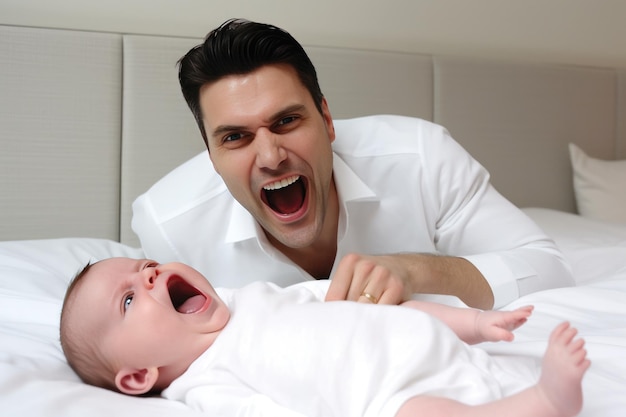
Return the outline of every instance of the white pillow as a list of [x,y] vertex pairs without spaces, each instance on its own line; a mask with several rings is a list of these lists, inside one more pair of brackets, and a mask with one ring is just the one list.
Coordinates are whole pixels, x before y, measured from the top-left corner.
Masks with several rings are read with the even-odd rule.
[[626,160],[609,161],[591,158],[577,146],[570,143],[569,148],[574,177],[573,180],[578,212],[582,216],[599,220],[617,223],[626,223]]
[[575,280],[577,284],[607,279],[614,276],[626,277],[626,224],[615,224],[587,218],[571,213],[544,208],[522,208],[525,213],[543,229],[546,234],[554,240],[572,267]]

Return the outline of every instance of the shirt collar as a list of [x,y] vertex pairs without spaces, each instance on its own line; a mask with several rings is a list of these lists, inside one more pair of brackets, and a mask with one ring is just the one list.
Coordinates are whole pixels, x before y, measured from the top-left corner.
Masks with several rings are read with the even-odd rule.
[[233,243],[253,238],[257,238],[263,233],[260,227],[254,218],[238,201],[233,198],[230,218],[227,231],[225,238],[226,243]]
[[[340,201],[345,210],[345,203],[349,202],[368,201],[377,201],[378,197],[336,153],[333,153],[333,176]],[[232,208],[227,232],[225,238],[226,243],[232,243],[246,240],[254,238],[259,239],[264,233],[262,229],[249,212],[234,199],[233,200]]]
[[355,201],[374,201],[379,200],[377,196],[338,155],[334,152],[333,165],[333,172],[335,183],[339,197],[339,200],[344,203]]

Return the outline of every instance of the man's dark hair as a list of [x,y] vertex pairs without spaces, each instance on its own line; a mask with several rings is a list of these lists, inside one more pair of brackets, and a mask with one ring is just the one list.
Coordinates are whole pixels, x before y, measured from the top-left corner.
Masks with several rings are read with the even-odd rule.
[[193,48],[179,60],[179,80],[184,97],[197,122],[204,140],[208,147],[208,142],[202,119],[202,113],[199,102],[200,87],[230,75],[242,75],[247,74],[265,65],[284,64],[291,66],[296,72],[301,82],[310,93],[318,110],[321,115],[323,95],[318,82],[315,68],[302,46],[287,32],[275,26],[239,19],[230,19],[209,33],[203,43]]

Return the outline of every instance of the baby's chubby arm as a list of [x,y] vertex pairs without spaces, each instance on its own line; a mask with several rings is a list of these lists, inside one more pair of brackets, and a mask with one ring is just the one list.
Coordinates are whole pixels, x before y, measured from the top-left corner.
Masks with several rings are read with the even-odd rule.
[[524,306],[511,311],[481,310],[469,308],[460,308],[437,303],[413,300],[409,300],[401,304],[403,306],[418,309],[435,317],[442,321],[452,329],[460,339],[469,344],[475,344],[483,342],[512,341],[514,337],[512,331],[525,323],[532,312],[534,306]]

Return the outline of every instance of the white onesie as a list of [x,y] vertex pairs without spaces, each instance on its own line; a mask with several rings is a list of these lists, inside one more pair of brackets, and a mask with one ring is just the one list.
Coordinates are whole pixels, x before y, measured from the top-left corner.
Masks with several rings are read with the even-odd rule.
[[512,394],[535,383],[538,376],[538,364],[527,359],[489,356],[484,350],[465,344],[443,323],[424,313],[408,307],[374,305],[351,302],[321,302],[326,290],[314,281],[282,289],[271,283],[257,282],[238,290],[227,290],[221,293],[233,316],[213,345],[192,364],[189,369],[163,392],[164,397],[180,401],[214,416],[242,416],[371,417],[394,416],[402,404],[410,397],[421,394],[449,397],[470,404],[489,402]]

